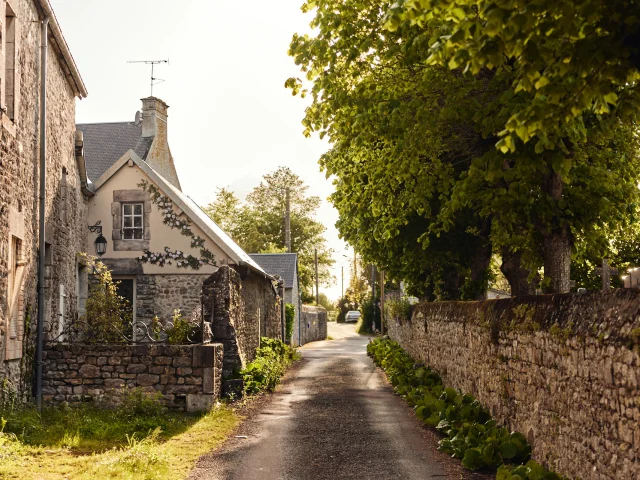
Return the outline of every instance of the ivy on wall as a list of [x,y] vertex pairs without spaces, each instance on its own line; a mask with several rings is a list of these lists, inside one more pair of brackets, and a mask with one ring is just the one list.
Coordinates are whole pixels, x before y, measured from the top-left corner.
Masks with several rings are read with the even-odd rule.
[[146,250],[138,259],[139,262],[162,266],[175,264],[178,268],[190,268],[194,270],[198,270],[205,265],[217,266],[214,255],[210,250],[206,248],[204,239],[198,235],[194,233],[191,227],[191,222],[187,217],[181,218],[175,213],[174,205],[170,198],[162,193],[156,186],[143,179],[137,186],[150,194],[151,201],[157,206],[163,218],[163,223],[173,229],[177,229],[182,235],[190,238],[191,242],[190,244],[192,249],[199,249],[200,256],[199,257],[177,250],[173,250],[166,245],[163,252],[153,252]]

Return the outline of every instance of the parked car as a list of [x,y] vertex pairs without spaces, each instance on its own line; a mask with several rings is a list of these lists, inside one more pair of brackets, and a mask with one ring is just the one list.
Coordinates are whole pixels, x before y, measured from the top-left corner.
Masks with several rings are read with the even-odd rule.
[[345,322],[357,322],[361,315],[362,314],[358,311],[348,311],[345,317]]

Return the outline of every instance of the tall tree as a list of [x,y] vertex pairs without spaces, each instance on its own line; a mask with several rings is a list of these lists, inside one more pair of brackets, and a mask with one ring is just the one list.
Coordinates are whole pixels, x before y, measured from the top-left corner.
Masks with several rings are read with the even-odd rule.
[[386,24],[388,29],[403,28],[406,21],[423,26],[436,24],[439,28],[430,41],[430,62],[446,65],[453,69],[464,68],[475,74],[485,69],[504,69],[512,72],[512,91],[529,93],[525,101],[508,113],[499,147],[504,150],[516,151],[518,143],[536,139],[537,149],[553,148],[567,141],[576,142],[586,139],[585,116],[619,117],[626,121],[636,121],[640,110],[640,30],[639,3],[635,0],[538,0],[534,2],[507,0],[497,2],[489,0],[400,0],[387,9]]
[[[336,192],[331,198],[340,212],[339,231],[363,256],[408,281],[424,296],[442,298],[475,298],[486,286],[492,250],[501,253],[505,272],[515,294],[531,292],[533,275],[544,264],[546,289],[556,292],[568,291],[571,254],[577,238],[587,242],[596,240],[603,226],[625,220],[625,202],[637,200],[638,158],[631,145],[636,142],[633,125],[612,125],[608,136],[599,132],[596,117],[571,125],[586,132],[581,141],[546,149],[522,143],[516,152],[495,146],[511,114],[530,101],[531,93],[513,90],[515,71],[507,69],[480,69],[474,74],[451,65],[433,65],[431,39],[439,35],[444,21],[421,23],[408,18],[395,23],[392,32],[380,26],[391,3],[378,0],[321,0],[306,4],[303,9],[315,8],[314,37],[294,35],[289,52],[312,83],[313,102],[303,121],[307,135],[314,131],[331,139],[333,148],[320,160],[321,167],[336,178]],[[288,79],[286,85],[296,93],[306,94],[300,79]]]
[[308,195],[308,187],[301,178],[286,167],[280,167],[275,171],[265,175],[261,183],[248,194],[245,202],[240,201],[233,192],[223,188],[219,189],[215,200],[203,209],[217,223],[247,252],[264,253],[286,252],[284,227],[285,197],[287,187],[290,193],[291,229],[292,251],[298,254],[300,283],[305,298],[311,299],[315,281],[315,251],[318,253],[319,282],[326,286],[334,282],[329,268],[334,262],[331,251],[324,237],[325,227],[314,217],[320,205],[320,197]]

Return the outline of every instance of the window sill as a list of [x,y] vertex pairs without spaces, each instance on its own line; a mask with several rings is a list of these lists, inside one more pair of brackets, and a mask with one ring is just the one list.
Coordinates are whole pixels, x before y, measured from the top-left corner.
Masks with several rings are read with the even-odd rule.
[[2,127],[7,133],[14,138],[16,137],[16,126],[14,122],[2,111],[0,111],[0,115]]
[[113,240],[113,247],[114,251],[144,251],[149,250],[149,240]]

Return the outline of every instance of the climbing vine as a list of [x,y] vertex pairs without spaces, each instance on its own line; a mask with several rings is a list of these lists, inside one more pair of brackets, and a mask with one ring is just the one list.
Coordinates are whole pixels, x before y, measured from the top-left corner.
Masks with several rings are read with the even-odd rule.
[[191,244],[191,248],[199,249],[200,257],[185,253],[179,250],[173,250],[166,245],[163,252],[152,252],[147,250],[137,259],[143,263],[148,263],[154,265],[162,266],[175,264],[178,268],[190,268],[194,270],[198,270],[205,265],[216,265],[214,255],[210,250],[205,247],[205,240],[201,237],[193,232],[189,218],[180,219],[175,212],[173,203],[170,198],[165,195],[154,185],[142,179],[138,186],[149,193],[151,200],[158,208],[163,217],[163,223],[173,229],[177,229],[182,235],[190,238]]

